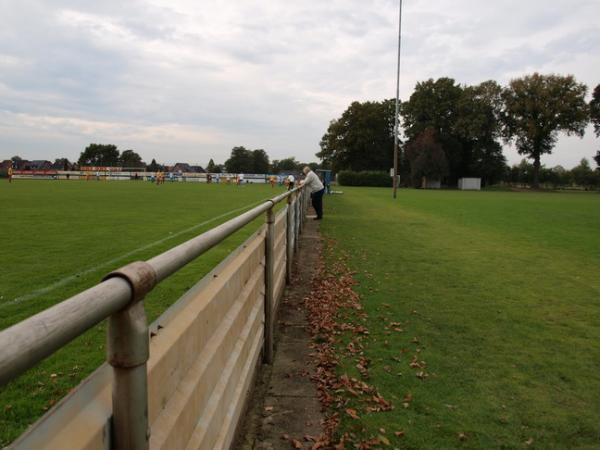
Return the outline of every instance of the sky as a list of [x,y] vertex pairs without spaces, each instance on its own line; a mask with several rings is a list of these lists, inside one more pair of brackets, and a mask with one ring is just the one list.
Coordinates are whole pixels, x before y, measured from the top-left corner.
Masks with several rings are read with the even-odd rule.
[[[319,142],[330,121],[340,116],[352,101],[380,100],[395,97],[398,13],[398,0],[235,0],[100,0],[0,0],[0,160],[18,154],[26,159],[78,158],[80,152],[91,142],[116,144],[121,150],[134,149],[148,162],[153,158],[165,164],[184,162],[205,165],[212,157],[218,164],[225,161],[234,145],[265,149],[273,160],[293,156],[305,162],[318,160]],[[498,0],[491,2],[476,0],[404,0],[400,97],[407,100],[418,81],[447,76],[462,84],[476,84],[492,78],[505,86],[511,79],[535,72],[573,75],[592,90],[600,81],[600,0]],[[552,155],[543,157],[542,164],[572,167],[584,157],[591,159],[600,144],[589,126],[585,138],[561,137]],[[522,159],[513,147],[504,150],[510,164]]]

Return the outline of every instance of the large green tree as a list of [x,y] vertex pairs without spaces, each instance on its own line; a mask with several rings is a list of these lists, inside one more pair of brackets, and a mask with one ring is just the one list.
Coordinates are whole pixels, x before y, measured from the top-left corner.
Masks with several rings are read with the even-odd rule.
[[458,118],[458,112],[459,102],[463,94],[463,88],[450,78],[440,78],[436,80],[430,79],[423,82],[418,82],[409,100],[403,103],[401,111],[403,122],[404,131],[409,140],[414,139],[429,127],[435,131],[439,139],[447,139],[454,135]]
[[590,117],[595,130],[596,136],[600,137],[600,83],[595,87],[590,104]]
[[120,163],[122,167],[135,168],[145,166],[140,155],[134,151],[129,149],[122,152],[120,156]]
[[100,144],[92,143],[86,147],[84,151],[80,155],[78,162],[79,166],[119,166],[119,161],[120,153],[116,146],[111,144]]
[[230,158],[224,162],[225,168],[228,173],[248,173],[252,171],[253,163],[253,156],[251,151],[242,146],[235,146],[231,151]]
[[269,158],[266,152],[262,149],[257,149],[252,151],[252,168],[247,172],[258,174],[265,174],[269,172],[270,165]]
[[229,159],[225,163],[225,168],[228,173],[254,173],[259,174],[268,173],[270,167],[268,154],[263,149],[249,150],[242,146],[237,146],[232,149]]
[[381,102],[353,102],[344,112],[341,117],[332,121],[320,143],[321,150],[316,156],[320,158],[325,166],[330,167],[336,172],[340,170],[388,170],[392,165],[394,136],[393,138],[395,106],[394,100],[385,100]]
[[588,106],[585,100],[586,86],[577,82],[573,76],[545,75],[535,74],[512,80],[509,86],[503,90],[502,95],[504,106],[503,117],[504,135],[507,140],[515,142],[518,152],[533,160],[533,176],[532,187],[539,188],[539,175],[542,155],[551,153],[561,132],[571,135],[583,136],[588,120]]
[[478,85],[464,87],[461,97],[458,101],[456,122],[453,132],[461,144],[461,154],[462,166],[456,176],[472,176],[481,177],[484,185],[494,184],[504,178],[508,170],[499,140],[501,136],[501,121],[502,101],[501,96],[502,88],[497,82],[489,80]]
[[409,144],[422,135],[426,129],[435,131],[435,139],[441,146],[448,162],[448,180],[453,183],[460,177],[469,176],[477,176],[483,179],[484,185],[499,181],[507,169],[501,146],[498,141],[500,136],[501,88],[495,81],[487,81],[475,86],[461,86],[450,78],[440,78],[417,83],[414,91],[409,100],[402,105],[403,124]]

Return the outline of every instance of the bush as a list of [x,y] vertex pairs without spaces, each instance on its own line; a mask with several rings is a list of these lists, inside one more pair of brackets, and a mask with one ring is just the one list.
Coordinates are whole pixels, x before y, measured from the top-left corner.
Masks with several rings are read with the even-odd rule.
[[340,171],[337,176],[338,183],[343,186],[358,186],[381,187],[392,187],[392,177],[390,177],[389,173],[382,171],[363,171],[359,172],[351,171]]

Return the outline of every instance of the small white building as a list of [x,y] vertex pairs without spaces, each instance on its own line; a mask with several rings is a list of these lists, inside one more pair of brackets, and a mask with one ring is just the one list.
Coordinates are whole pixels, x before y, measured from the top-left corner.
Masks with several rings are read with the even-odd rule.
[[458,180],[458,188],[461,190],[481,190],[481,178],[462,178]]

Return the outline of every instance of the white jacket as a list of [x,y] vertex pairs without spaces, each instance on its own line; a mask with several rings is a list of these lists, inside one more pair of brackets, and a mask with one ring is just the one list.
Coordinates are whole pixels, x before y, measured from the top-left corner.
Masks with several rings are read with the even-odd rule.
[[309,194],[315,192],[317,192],[325,188],[317,175],[313,171],[309,171],[304,180],[303,185],[307,190]]

